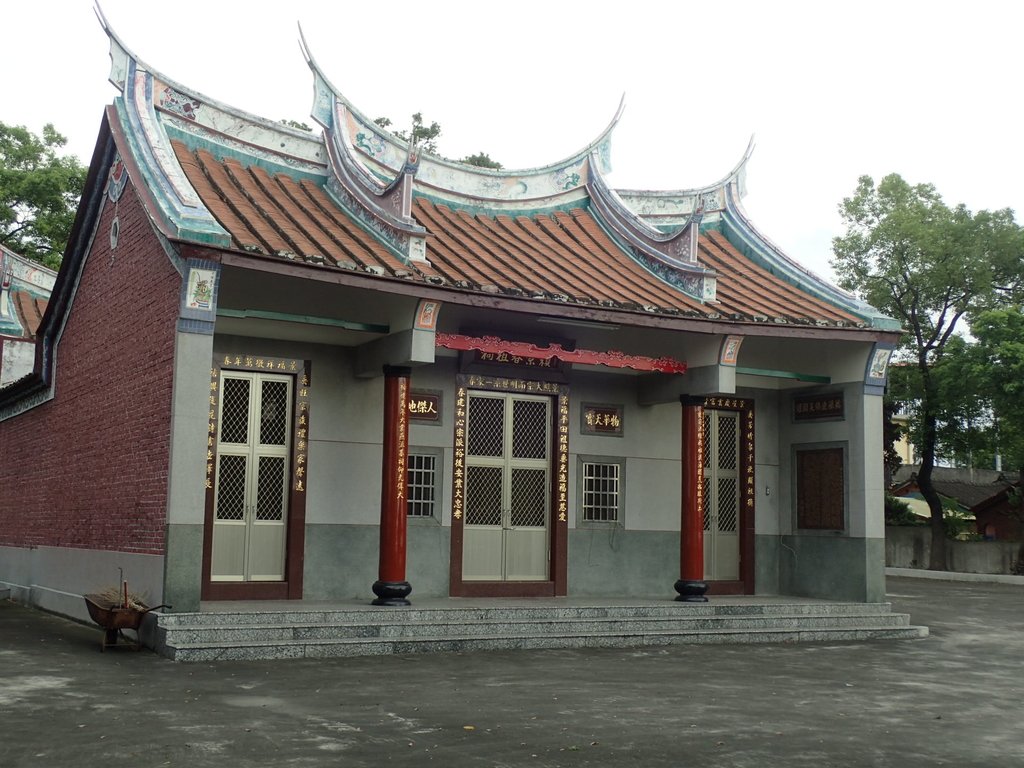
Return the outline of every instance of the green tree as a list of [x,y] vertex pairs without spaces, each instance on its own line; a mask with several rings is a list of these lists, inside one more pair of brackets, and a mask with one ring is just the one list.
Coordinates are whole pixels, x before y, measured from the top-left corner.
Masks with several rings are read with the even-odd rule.
[[313,128],[304,122],[286,118],[279,121],[281,123],[289,127],[308,132],[312,132]]
[[944,570],[946,559],[946,534],[942,502],[932,483],[943,403],[936,368],[964,318],[998,306],[1012,293],[1019,291],[1024,272],[1024,237],[1010,210],[970,212],[965,206],[948,207],[931,184],[911,185],[895,174],[883,178],[877,186],[870,177],[860,177],[854,196],[844,199],[839,209],[847,232],[833,240],[833,264],[842,286],[857,293],[874,306],[899,320],[906,332],[901,345],[899,358],[909,364],[903,367],[917,404],[917,444],[922,458],[917,482],[931,512],[931,569]]
[[[438,155],[437,141],[440,136],[442,130],[438,122],[432,122],[429,126],[424,124],[422,113],[418,112],[413,114],[411,120],[412,126],[410,131],[396,130],[390,130],[392,134],[418,147],[421,151],[434,155]],[[373,122],[382,128],[389,129],[394,124],[388,117],[378,117]]]
[[886,487],[890,485],[892,478],[902,465],[902,459],[895,446],[903,435],[903,429],[897,422],[895,417],[900,411],[901,402],[895,399],[887,393],[883,405],[883,458],[886,482]]
[[973,356],[968,362],[972,376],[984,383],[985,392],[994,416],[995,447],[1002,456],[1004,466],[1024,471],[1024,305],[1018,304],[982,312],[971,320],[971,334],[976,341],[972,348]]
[[0,242],[9,249],[52,268],[58,268],[71,231],[87,172],[75,157],[58,155],[58,151],[67,141],[50,123],[44,127],[41,138],[22,126],[10,126],[0,121]]
[[479,153],[462,158],[459,162],[484,168],[498,170],[502,169],[502,164],[490,158],[489,154],[480,151]]
[[[410,131],[392,130],[393,121],[386,117],[378,117],[373,122],[380,127],[388,130],[395,136],[407,142],[414,144],[422,151],[444,159],[449,159],[439,153],[437,141],[442,131],[441,126],[436,122],[425,125],[421,112],[412,115],[412,126]],[[488,153],[481,152],[464,157],[457,162],[484,168],[499,170],[503,167],[501,163],[491,158]]]

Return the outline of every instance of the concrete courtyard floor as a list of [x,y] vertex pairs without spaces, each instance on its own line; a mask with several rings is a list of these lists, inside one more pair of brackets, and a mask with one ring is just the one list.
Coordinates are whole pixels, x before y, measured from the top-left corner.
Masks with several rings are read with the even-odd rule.
[[503,652],[185,665],[124,649],[99,650],[101,631],[6,602],[0,604],[0,766],[162,765],[199,767],[296,766],[717,766],[743,768],[857,766],[1024,766],[1024,586],[889,578],[888,589],[894,610],[911,614],[913,624],[929,625],[932,634],[923,640],[793,645],[687,645],[661,649],[601,649]]

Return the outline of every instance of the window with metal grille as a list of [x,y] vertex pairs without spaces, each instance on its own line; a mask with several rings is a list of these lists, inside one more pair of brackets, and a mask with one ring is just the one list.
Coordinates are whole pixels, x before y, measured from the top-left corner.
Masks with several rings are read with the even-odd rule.
[[437,496],[436,491],[438,475],[438,456],[434,454],[409,452],[408,456],[407,471],[408,482],[407,511],[409,517],[420,518],[428,518],[434,516]]
[[582,522],[605,522],[616,523],[621,521],[622,501],[622,461],[589,461],[585,460],[581,462],[582,486],[581,515]]

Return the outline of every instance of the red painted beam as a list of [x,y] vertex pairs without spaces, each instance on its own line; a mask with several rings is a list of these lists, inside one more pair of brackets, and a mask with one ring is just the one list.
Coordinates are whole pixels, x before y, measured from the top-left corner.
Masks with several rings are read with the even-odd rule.
[[436,333],[435,346],[461,351],[477,351],[496,355],[503,354],[511,358],[516,357],[546,360],[555,359],[570,363],[600,365],[615,368],[629,368],[635,370],[679,374],[686,373],[687,363],[666,357],[656,358],[637,355],[627,355],[619,351],[595,351],[583,349],[566,350],[556,343],[552,343],[545,347],[539,347],[531,343],[512,341],[491,336],[475,337],[457,334]]

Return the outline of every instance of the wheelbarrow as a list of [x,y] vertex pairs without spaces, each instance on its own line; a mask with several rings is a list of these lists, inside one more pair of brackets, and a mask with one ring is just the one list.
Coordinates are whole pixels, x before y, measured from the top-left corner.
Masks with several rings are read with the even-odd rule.
[[[99,594],[86,594],[84,597],[90,617],[105,631],[101,642],[101,650],[118,645],[118,636],[124,638],[136,651],[141,647],[138,634],[139,629],[146,614],[160,608],[171,608],[167,604],[151,607],[134,604],[127,607],[121,602]],[[137,638],[133,641],[122,633],[126,628],[135,631]]]

